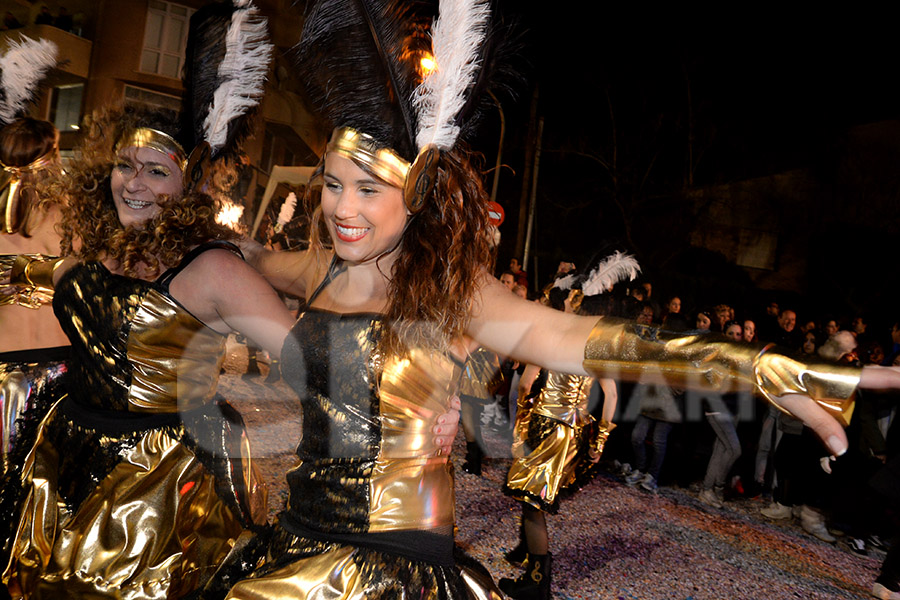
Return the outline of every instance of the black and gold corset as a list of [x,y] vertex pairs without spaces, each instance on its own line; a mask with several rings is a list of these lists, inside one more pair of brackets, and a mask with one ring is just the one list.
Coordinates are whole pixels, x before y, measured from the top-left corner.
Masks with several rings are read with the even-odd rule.
[[301,398],[303,409],[303,436],[297,450],[299,465],[287,474],[291,494],[286,519],[310,530],[340,534],[382,533],[415,530],[449,530],[453,523],[453,484],[447,461],[433,441],[431,430],[436,418],[448,410],[450,390],[459,374],[457,363],[438,353],[413,350],[406,358],[380,356],[376,349],[382,323],[378,314],[339,314],[311,308],[302,314],[287,339],[282,353],[282,375]]
[[57,284],[53,305],[55,313],[72,344],[69,372],[71,398],[79,404],[102,409],[146,413],[173,413],[199,407],[213,398],[224,353],[225,337],[204,325],[169,295],[165,284],[115,275],[100,263],[87,263],[71,268]]

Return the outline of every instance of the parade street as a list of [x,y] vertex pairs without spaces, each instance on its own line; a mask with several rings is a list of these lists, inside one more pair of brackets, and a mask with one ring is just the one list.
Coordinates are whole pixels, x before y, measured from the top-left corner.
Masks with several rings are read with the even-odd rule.
[[[662,486],[656,495],[625,486],[619,478],[604,473],[571,499],[563,501],[559,514],[547,517],[554,561],[553,586],[555,599],[688,600],[779,599],[866,599],[885,554],[869,549],[869,557],[856,556],[839,544],[826,544],[803,532],[798,522],[768,521],[758,511],[767,504],[761,500],[737,500],[718,511],[698,502],[696,490]],[[461,428],[452,452],[456,475],[457,544],[487,567],[495,579],[518,576],[519,571],[507,564],[502,555],[516,544],[520,506],[501,492],[510,461],[503,456],[502,436],[485,430],[489,448],[482,478],[471,475],[461,469],[465,446]],[[231,345],[220,390],[244,415],[257,463],[270,487],[270,514],[273,518],[285,501],[284,472],[291,465],[301,416],[294,396],[284,382],[265,384],[266,365],[258,377],[241,378],[246,359],[241,345]]]

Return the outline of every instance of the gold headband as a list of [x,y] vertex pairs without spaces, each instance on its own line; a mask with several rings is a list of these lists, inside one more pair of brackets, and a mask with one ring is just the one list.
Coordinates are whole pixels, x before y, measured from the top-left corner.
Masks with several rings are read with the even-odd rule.
[[411,167],[410,163],[406,161],[389,148],[380,147],[373,137],[348,127],[335,128],[327,147],[326,152],[333,152],[339,155],[365,165],[375,176],[389,184],[403,189]]
[[115,149],[117,153],[121,150],[128,147],[149,148],[168,156],[183,172],[187,164],[187,156],[181,145],[173,138],[165,133],[154,129],[142,127],[127,131],[117,143]]
[[0,160],[0,168],[9,173],[14,177],[21,177],[22,174],[34,172],[42,169],[53,163],[57,155],[57,149],[55,145],[50,150],[30,163],[20,167],[6,165]]
[[434,186],[441,155],[440,149],[430,143],[421,149],[414,162],[410,163],[399,156],[391,148],[380,147],[373,137],[348,127],[335,128],[325,152],[332,152],[362,164],[378,178],[402,190],[407,208],[413,214],[422,209]]

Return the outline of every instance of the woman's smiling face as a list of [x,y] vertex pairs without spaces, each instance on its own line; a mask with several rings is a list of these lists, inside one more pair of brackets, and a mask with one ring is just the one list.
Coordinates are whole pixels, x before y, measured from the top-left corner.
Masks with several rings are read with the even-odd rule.
[[126,227],[130,226],[140,229],[145,223],[159,214],[161,207],[159,203],[160,197],[179,198],[183,193],[182,172],[178,165],[167,155],[147,147],[126,147],[118,153],[117,162],[112,171],[110,181],[112,197],[121,224]]
[[328,153],[325,159],[324,182],[321,203],[323,217],[333,242],[336,254],[342,259],[352,264],[362,264],[374,261],[386,253],[398,248],[408,218],[408,214],[401,189],[390,185],[369,174],[349,159],[334,153]]

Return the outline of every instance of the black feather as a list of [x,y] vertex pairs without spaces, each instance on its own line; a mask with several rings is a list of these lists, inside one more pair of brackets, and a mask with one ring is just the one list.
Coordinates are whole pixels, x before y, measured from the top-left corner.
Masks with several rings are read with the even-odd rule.
[[405,0],[318,0],[307,13],[297,54],[299,75],[305,83],[309,98],[329,127],[348,126],[367,134],[411,162],[416,156],[415,134],[416,122],[410,103],[412,92],[422,79],[418,61],[422,53],[430,49],[428,30],[436,12],[434,3]]
[[522,29],[518,22],[502,19],[495,7],[492,13],[487,35],[479,56],[481,65],[476,78],[468,92],[468,99],[456,117],[456,123],[460,128],[460,139],[467,140],[472,139],[484,115],[497,109],[490,94],[494,94],[499,101],[501,97],[515,98],[517,91],[525,84],[522,61],[524,45]]
[[[178,140],[188,153],[205,139],[203,124],[212,106],[215,92],[223,82],[218,70],[226,55],[226,38],[235,8],[231,1],[212,3],[201,8],[191,17],[185,55],[183,81],[185,90],[182,103],[180,132]],[[219,152],[213,154],[212,159],[234,158],[242,142],[250,134],[252,116],[256,112],[252,110],[233,120],[228,127],[227,142]]]

